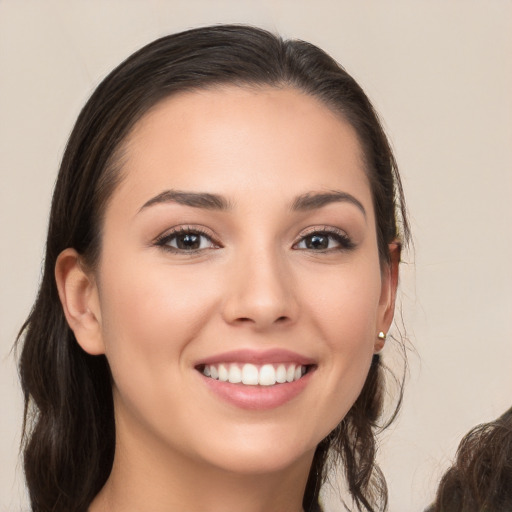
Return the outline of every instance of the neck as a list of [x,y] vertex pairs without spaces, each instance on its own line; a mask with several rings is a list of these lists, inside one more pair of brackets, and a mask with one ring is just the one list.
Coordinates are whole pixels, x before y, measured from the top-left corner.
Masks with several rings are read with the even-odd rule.
[[163,447],[153,440],[130,434],[118,428],[115,459],[110,477],[91,505],[89,512],[139,512],[146,509],[155,512],[172,512],[182,510],[189,512],[236,512],[301,512],[303,495],[314,451],[308,453],[288,467],[263,473],[249,472],[242,474],[209,465]]

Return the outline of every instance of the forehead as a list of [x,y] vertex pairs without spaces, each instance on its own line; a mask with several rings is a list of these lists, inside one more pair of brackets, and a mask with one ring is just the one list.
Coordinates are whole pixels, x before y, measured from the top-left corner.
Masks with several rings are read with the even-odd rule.
[[342,189],[365,196],[363,200],[371,200],[360,144],[352,126],[317,99],[292,88],[230,86],[178,94],[161,101],[139,121],[126,141],[122,169],[123,179],[118,192],[149,197],[167,188],[205,191],[239,198],[245,192],[255,197],[262,188],[282,196],[316,190]]

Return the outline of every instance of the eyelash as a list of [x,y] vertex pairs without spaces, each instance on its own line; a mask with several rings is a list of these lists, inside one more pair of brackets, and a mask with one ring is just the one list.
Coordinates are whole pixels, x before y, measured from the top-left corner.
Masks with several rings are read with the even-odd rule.
[[[154,244],[169,252],[176,254],[186,254],[193,255],[205,250],[216,248],[222,248],[221,244],[217,242],[211,234],[200,228],[187,226],[178,228],[164,234],[156,239]],[[307,233],[302,235],[299,241],[293,244],[292,248],[296,250],[308,250],[317,253],[326,253],[348,251],[354,248],[355,244],[345,232],[335,228],[325,226],[321,229],[317,228],[312,229]],[[190,235],[194,235],[208,239],[210,247],[204,248],[200,248],[188,250],[170,246],[170,242],[181,236]],[[302,243],[308,238],[314,236],[327,237],[337,243],[338,247],[317,250],[305,248],[297,248],[298,245]]]

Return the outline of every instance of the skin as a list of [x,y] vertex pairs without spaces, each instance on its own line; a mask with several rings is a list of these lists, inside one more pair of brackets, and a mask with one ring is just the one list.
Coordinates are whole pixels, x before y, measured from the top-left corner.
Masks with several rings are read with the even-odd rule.
[[[117,441],[113,472],[89,511],[197,511],[296,512],[302,510],[302,496],[316,445],[339,423],[355,401],[365,381],[373,353],[383,348],[377,332],[388,330],[393,317],[397,262],[383,266],[379,262],[372,197],[357,138],[351,126],[315,99],[293,89],[223,87],[215,90],[184,93],[162,101],[138,123],[126,142],[122,182],[114,192],[106,209],[100,261],[96,269],[86,270],[73,248],[61,253],[55,275],[66,316],[82,348],[92,354],[105,354],[112,369]],[[291,350],[315,360],[316,368],[302,392],[283,405],[265,411],[239,408],[213,394],[194,365],[199,359],[242,348],[257,350],[280,348]],[[222,195],[231,207],[224,211],[189,206],[170,201],[147,202],[168,189]],[[200,229],[206,233],[197,252],[172,252],[155,241],[176,228]],[[345,200],[302,211],[291,210],[297,196],[334,191],[350,194],[364,208]],[[334,229],[348,236],[354,247],[343,247],[335,236],[328,239],[327,251],[306,247],[307,234]]]

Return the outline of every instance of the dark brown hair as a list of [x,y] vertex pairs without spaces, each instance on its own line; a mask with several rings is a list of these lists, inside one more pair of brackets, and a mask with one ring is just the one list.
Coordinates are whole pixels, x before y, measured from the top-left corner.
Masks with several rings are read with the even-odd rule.
[[[161,38],[137,51],[107,76],[97,88],[79,115],[65,151],[53,196],[42,281],[36,302],[20,333],[23,343],[19,366],[25,399],[24,466],[33,512],[85,511],[108,477],[114,456],[115,430],[109,366],[105,357],[88,355],[78,345],[64,317],[54,278],[54,269],[58,253],[69,247],[75,248],[91,268],[97,263],[101,250],[102,215],[113,190],[122,178],[122,144],[138,120],[162,99],[176,93],[225,85],[291,87],[317,98],[351,124],[357,133],[363,152],[375,208],[379,254],[383,266],[390,261],[389,242],[407,239],[408,230],[402,189],[393,154],[372,105],[360,87],[346,71],[319,48],[299,40],[284,40],[264,30],[240,25],[224,25],[196,29]],[[358,510],[386,509],[387,495],[385,480],[375,464],[375,432],[381,412],[384,386],[380,358],[376,356],[361,394],[343,421],[317,448],[304,497],[304,506],[307,511],[317,510],[319,490],[327,475],[327,458],[341,459],[353,500]]]
[[442,478],[437,493],[435,503],[429,508],[427,512],[508,512],[512,510],[512,408],[496,420],[476,426],[463,438],[458,448],[455,462],[447,471]]

